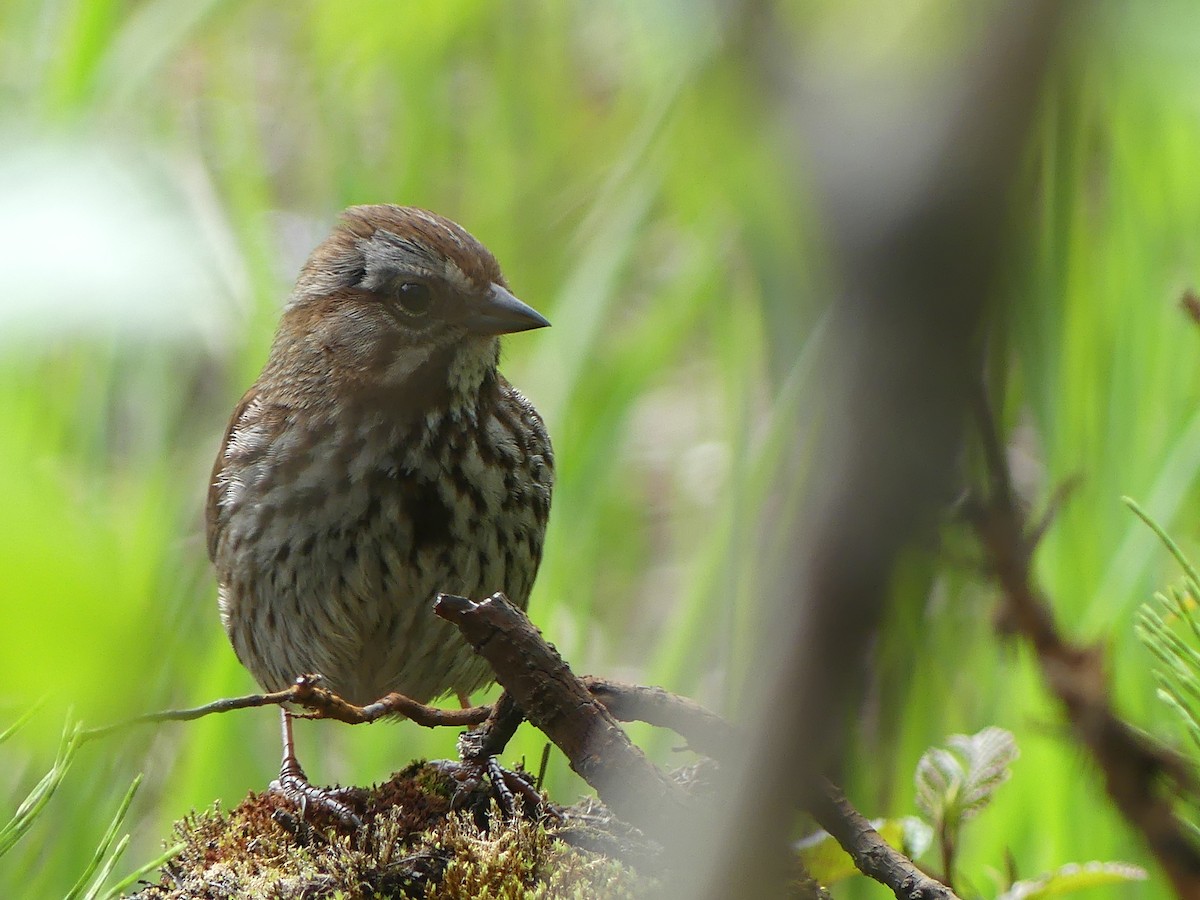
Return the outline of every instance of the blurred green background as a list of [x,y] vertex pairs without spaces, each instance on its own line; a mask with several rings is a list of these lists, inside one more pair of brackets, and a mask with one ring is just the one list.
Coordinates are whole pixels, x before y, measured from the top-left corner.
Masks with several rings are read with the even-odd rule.
[[[0,821],[50,766],[66,719],[91,723],[253,691],[220,630],[201,532],[205,482],[230,409],[261,366],[280,306],[300,264],[346,204],[387,201],[426,206],[458,220],[496,253],[516,294],[548,315],[555,327],[506,341],[504,371],[544,412],[560,462],[550,537],[530,612],[577,670],[667,686],[736,716],[743,685],[756,674],[752,624],[783,541],[757,528],[763,510],[785,511],[796,492],[777,472],[803,441],[803,392],[821,389],[810,351],[836,282],[803,149],[777,95],[780,59],[815,78],[832,69],[935,96],[990,8],[949,3],[429,2],[220,2],[216,0],[0,0],[0,731],[39,701],[36,715],[0,748]],[[1154,698],[1149,657],[1132,636],[1133,613],[1153,588],[1176,577],[1164,551],[1118,500],[1133,495],[1194,554],[1200,541],[1200,333],[1177,309],[1178,296],[1200,276],[1200,23],[1189,3],[1093,5],[1071,33],[1049,81],[1013,206],[1014,245],[1002,299],[1011,311],[997,345],[1022,481],[1034,499],[1073,474],[1083,481],[1038,557],[1038,570],[1068,628],[1111,649],[1118,702],[1138,724],[1175,739],[1172,720]],[[990,595],[959,554],[914,554],[896,576],[896,619],[879,643],[871,698],[847,768],[851,798],[871,816],[912,811],[911,771],[923,749],[950,733],[996,724],[1014,731],[1023,752],[1011,781],[968,833],[962,866],[985,895],[1008,850],[1024,876],[1075,860],[1148,858],[1107,805],[1094,772],[1066,735],[1025,654],[993,638]],[[147,775],[125,825],[133,837],[116,877],[155,856],[179,816],[262,789],[278,770],[276,715],[265,709],[137,730],[86,745],[30,833],[0,863],[0,895],[57,898],[77,879],[135,773]],[[315,781],[380,781],[413,757],[453,755],[454,736],[397,723],[361,728],[301,723],[299,753]],[[554,753],[547,786],[564,802],[584,789]],[[526,727],[510,750],[536,764],[543,742]],[[634,729],[661,762],[675,759],[670,738]],[[841,893],[885,897],[884,889],[860,883]],[[1165,897],[1157,882],[1121,895]]]

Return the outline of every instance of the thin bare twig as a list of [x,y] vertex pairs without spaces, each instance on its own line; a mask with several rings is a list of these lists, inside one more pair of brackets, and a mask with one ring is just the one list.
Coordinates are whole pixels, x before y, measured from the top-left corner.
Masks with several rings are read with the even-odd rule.
[[[293,686],[281,691],[222,698],[197,707],[156,711],[83,731],[83,739],[95,739],[141,724],[194,720],[210,715],[238,710],[291,703],[309,709],[311,718],[330,719],[349,724],[366,724],[388,716],[404,717],[424,727],[472,727],[483,724],[496,714],[497,705],[484,705],[462,709],[447,709],[421,704],[396,692],[363,707],[352,705],[330,690],[319,687],[319,678],[303,675]],[[728,745],[734,738],[734,726],[694,701],[659,688],[632,684],[584,675],[580,680],[594,697],[619,721],[641,721],[674,731],[687,740],[689,749],[715,759],[727,757]],[[508,717],[503,729],[490,729],[487,749],[490,756],[501,752],[515,729],[514,721]]]
[[492,706],[480,706],[463,709],[443,709],[419,703],[403,695],[394,693],[363,707],[350,704],[333,692],[319,686],[319,677],[306,675],[298,678],[295,684],[285,690],[220,699],[198,707],[153,712],[82,732],[83,739],[95,739],[135,725],[171,721],[189,721],[215,713],[289,703],[304,707],[312,718],[332,719],[349,724],[365,724],[390,716],[402,716],[424,727],[470,727],[483,722],[492,711]]

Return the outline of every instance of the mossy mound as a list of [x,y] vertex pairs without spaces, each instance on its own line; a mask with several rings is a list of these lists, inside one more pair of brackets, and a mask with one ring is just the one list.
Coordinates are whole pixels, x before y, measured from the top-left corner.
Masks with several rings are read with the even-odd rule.
[[382,785],[355,793],[351,799],[365,826],[351,834],[319,813],[302,822],[287,801],[272,793],[252,794],[228,814],[217,809],[188,817],[176,824],[176,840],[183,849],[162,867],[160,881],[133,895],[140,900],[221,900],[246,897],[316,900],[320,898],[425,898],[429,900],[458,900],[462,898],[621,898],[643,896],[654,887],[651,879],[628,863],[598,850],[650,860],[654,852],[626,830],[608,831],[609,817],[597,814],[594,804],[574,810],[555,807],[546,802],[540,815],[514,819],[501,815],[484,784],[464,786],[438,764],[415,763]]

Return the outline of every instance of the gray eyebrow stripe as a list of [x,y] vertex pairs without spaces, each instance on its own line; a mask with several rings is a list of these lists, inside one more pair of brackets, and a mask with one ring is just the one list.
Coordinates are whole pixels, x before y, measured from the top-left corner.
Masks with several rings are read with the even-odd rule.
[[439,256],[426,245],[418,241],[398,237],[388,232],[378,231],[371,238],[360,241],[360,244],[369,244],[373,242],[378,242],[386,245],[393,250],[392,261],[402,264],[409,264],[415,269],[419,269],[438,271],[441,267]]

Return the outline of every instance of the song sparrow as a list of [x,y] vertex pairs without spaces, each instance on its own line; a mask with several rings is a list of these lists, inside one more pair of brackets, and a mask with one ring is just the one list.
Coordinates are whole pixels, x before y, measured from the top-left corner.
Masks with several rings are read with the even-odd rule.
[[[378,205],[353,207],[305,263],[286,307],[265,367],[234,411],[211,477],[206,512],[208,550],[218,575],[220,616],[238,657],[265,690],[282,690],[304,673],[319,673],[330,690],[360,706],[395,691],[422,702],[453,691],[463,697],[490,681],[489,668],[430,607],[437,591],[480,597],[499,591],[524,608],[540,561],[553,481],[552,449],[539,413],[498,373],[499,335],[547,326],[547,320],[512,295],[492,254],[456,223],[422,209]],[[307,784],[293,753],[290,715],[285,711],[283,784]]]

